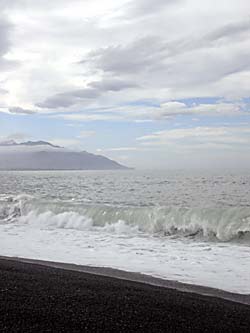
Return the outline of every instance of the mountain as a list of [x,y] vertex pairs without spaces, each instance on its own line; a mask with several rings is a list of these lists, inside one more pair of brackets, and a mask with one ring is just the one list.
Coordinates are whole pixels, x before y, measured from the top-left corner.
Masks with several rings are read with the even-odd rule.
[[39,141],[33,142],[31,141],[20,143],[11,140],[0,143],[0,170],[111,170],[128,169],[128,168],[114,161],[103,156],[89,153],[85,151],[81,152],[74,151],[63,148],[44,141]]

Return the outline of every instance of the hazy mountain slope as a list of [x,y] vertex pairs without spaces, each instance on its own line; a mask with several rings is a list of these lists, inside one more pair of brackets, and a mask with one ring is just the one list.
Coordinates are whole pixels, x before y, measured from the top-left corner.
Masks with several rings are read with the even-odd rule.
[[126,167],[118,163],[103,156],[91,154],[87,152],[76,152],[67,150],[61,147],[58,147],[42,141],[38,142],[31,142],[18,144],[16,143],[0,144],[0,170],[102,170],[123,169],[127,169]]

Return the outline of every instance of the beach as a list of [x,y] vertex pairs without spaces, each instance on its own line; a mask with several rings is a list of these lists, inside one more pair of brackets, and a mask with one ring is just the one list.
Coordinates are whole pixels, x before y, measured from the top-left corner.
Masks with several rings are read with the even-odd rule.
[[193,289],[182,291],[175,289],[174,282],[171,287],[153,285],[145,282],[132,281],[134,274],[125,273],[124,278],[115,274],[112,278],[110,269],[108,277],[105,270],[95,268],[86,273],[83,268],[58,263],[56,268],[54,264],[38,261],[27,262],[16,259],[0,258],[0,332],[7,332],[202,332],[249,332],[250,326],[250,306],[248,297],[244,296],[235,299],[233,294],[227,293],[232,300],[223,299],[228,295],[210,296],[202,295],[202,289]]

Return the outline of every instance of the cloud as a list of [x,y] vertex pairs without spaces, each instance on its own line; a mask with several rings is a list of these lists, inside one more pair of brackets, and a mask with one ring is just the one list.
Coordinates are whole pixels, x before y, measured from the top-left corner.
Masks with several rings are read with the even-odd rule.
[[[60,118],[79,122],[86,121],[128,121],[136,123],[142,123],[159,122],[166,119],[170,120],[177,116],[188,116],[193,121],[198,121],[194,116],[204,117],[205,116],[235,116],[233,117],[248,115],[250,110],[249,111],[246,104],[237,102],[219,102],[212,104],[206,104],[202,103],[198,104],[192,103],[194,104],[189,105],[179,101],[171,101],[163,103],[159,106],[145,105],[137,104],[139,105],[129,105],[106,107],[87,108],[89,109],[82,112],[53,114],[49,117],[56,118]],[[200,121],[203,118],[199,118]]]
[[17,133],[13,133],[7,136],[5,139],[8,140],[20,141],[25,140],[31,136],[26,133],[20,132],[15,132]]
[[[211,150],[233,147],[247,151],[248,134],[241,129],[230,131],[225,123],[236,123],[249,118],[249,101],[245,100],[249,96],[250,74],[250,23],[249,16],[250,4],[249,0],[230,1],[204,0],[201,7],[199,0],[160,0],[154,2],[150,0],[106,0],[74,0],[70,2],[66,0],[0,0],[0,8],[2,15],[0,26],[0,76],[1,112],[12,113],[13,117],[0,115],[0,123],[6,120],[6,127],[18,131],[19,119],[14,119],[16,115],[31,114],[35,111],[41,121],[41,125],[46,127],[46,136],[53,137],[53,126],[48,126],[59,119],[65,138],[69,140],[69,133],[76,137],[82,130],[78,127],[87,122],[94,121],[94,128],[99,135],[91,137],[91,145],[95,150],[99,145],[97,141],[109,124],[102,127],[102,122],[124,122],[118,129],[125,132],[123,146],[111,145],[106,136],[102,145],[117,149],[109,152],[115,154],[133,145],[131,135],[135,138],[147,133],[154,138],[136,141],[138,146],[162,152],[146,158],[135,152],[130,154],[142,159],[140,163],[160,161],[165,152],[172,149],[174,158],[176,150],[184,151],[193,146],[202,150],[209,146]],[[35,134],[37,123],[35,116],[22,118],[22,125],[27,127],[27,131]],[[166,126],[172,131],[181,126],[184,132],[159,133]],[[223,132],[212,135],[208,130],[213,124]],[[91,134],[83,131],[82,138],[74,138],[80,142]],[[70,122],[77,126],[77,131],[67,126]],[[203,128],[195,130],[194,123]],[[166,164],[170,161],[167,155]]]
[[64,93],[57,94],[48,98],[44,101],[36,104],[38,107],[43,108],[55,109],[58,108],[66,108],[74,105],[78,103],[85,103],[89,101],[94,100],[102,95],[102,94],[110,92],[116,92],[131,88],[136,86],[136,84],[129,81],[124,80],[114,79],[105,78],[105,79],[99,81],[95,81],[89,82],[86,88],[68,91]]
[[136,147],[117,147],[115,148],[111,148],[101,149],[97,149],[98,152],[123,152],[136,151],[139,149]]
[[[10,35],[12,28],[12,26],[7,19],[2,14],[2,17],[0,23],[0,67],[1,71],[7,71],[13,68],[16,64],[16,62],[9,60],[5,57],[8,52],[10,51],[11,45],[10,39]],[[1,9],[1,2],[0,4],[0,11]]]
[[5,105],[1,106],[0,107],[0,114],[1,112],[3,113],[21,115],[31,115],[36,113],[36,111],[30,109],[26,109],[21,107],[11,106],[8,107]]
[[9,22],[6,21],[6,19],[1,19],[0,26],[0,53],[1,57],[3,55],[8,51],[10,44],[8,37],[10,28],[10,26]]
[[170,102],[162,103],[160,107],[154,112],[155,118],[162,118],[171,116],[182,115],[217,115],[233,115],[237,116],[241,112],[243,112],[243,107],[237,103],[228,103],[222,102],[214,104],[203,104],[188,106],[184,103],[180,102],[172,101]]
[[[62,5],[63,4],[67,4],[67,0],[55,0],[52,2],[48,0],[36,0],[35,2],[32,0],[10,0],[12,1],[6,0],[0,0],[0,7],[3,9],[8,10],[12,10],[13,8],[28,9],[32,8],[33,9],[44,9],[55,8]],[[79,2],[79,0],[72,0],[72,2]]]
[[120,121],[124,119],[122,116],[118,115],[103,113],[89,113],[91,114],[83,113],[76,113],[72,114],[61,114],[51,115],[50,118],[60,118],[66,120],[81,122],[90,121],[113,121],[115,120]]
[[36,113],[35,111],[29,109],[25,109],[20,107],[9,107],[8,110],[10,113],[17,114],[30,115]]
[[96,135],[96,132],[94,131],[81,131],[79,135],[78,134],[78,138],[84,139],[87,138],[91,137]]
[[248,19],[246,20],[234,22],[231,22],[220,27],[210,33],[208,33],[205,39],[205,40],[210,41],[217,41],[221,39],[230,38],[237,38],[243,33],[245,33],[250,32],[250,20]]
[[57,138],[53,138],[48,141],[54,145],[71,149],[78,149],[80,147],[81,143],[81,141],[77,139]]
[[12,141],[16,141],[21,142],[29,138],[31,136],[26,133],[20,132],[15,132],[17,133],[13,133],[6,136],[0,136],[0,142]]
[[106,92],[111,91],[115,92],[116,91],[120,91],[125,89],[132,88],[137,86],[135,83],[135,82],[117,79],[112,78],[108,78],[100,81],[94,81],[89,83],[89,86],[93,88],[97,89],[101,92]]
[[[25,109],[25,105],[39,106],[37,112],[61,111],[78,112],[92,105],[108,107],[153,97],[159,104],[167,100],[176,100],[189,97],[199,96],[246,97],[248,93],[250,64],[249,43],[250,24],[247,14],[247,2],[241,1],[241,10],[230,1],[227,7],[220,3],[215,14],[212,4],[206,2],[202,8],[193,0],[188,4],[183,0],[160,0],[155,3],[149,0],[125,1],[120,5],[111,0],[107,3],[96,0],[90,3],[76,0],[69,6],[67,1],[40,1],[22,0],[9,2],[1,0],[0,5],[11,19],[11,26],[8,21],[3,22],[3,40],[0,36],[0,47],[4,52],[3,63],[11,59],[20,62],[20,69],[8,78],[7,85],[2,87],[10,92],[6,98],[7,104],[16,104]],[[87,15],[82,19],[79,15],[82,8]],[[205,24],[204,17],[215,17]],[[147,17],[147,24],[142,20],[134,19]],[[32,11],[34,19],[29,18]]]
[[197,126],[199,127],[185,128],[171,129],[162,131],[158,131],[151,134],[140,137],[137,138],[137,141],[141,142],[142,145],[149,146],[169,146],[176,145],[182,148],[188,147],[193,149],[200,148],[204,148],[211,146],[215,148],[222,147],[233,148],[237,145],[248,147],[250,143],[250,128],[246,127],[229,127],[223,126],[219,127]]
[[[250,53],[249,49],[250,29],[250,21],[244,19],[237,21],[229,22],[220,25],[205,32],[199,33],[196,32],[193,36],[183,36],[176,38],[165,37],[160,34],[138,38],[128,43],[115,44],[93,50],[86,55],[80,63],[87,69],[91,68],[92,71],[104,75],[111,75],[116,78],[129,80],[135,83],[134,91],[143,94],[144,98],[150,94],[157,96],[167,95],[173,98],[181,98],[189,96],[214,94],[216,85],[218,94],[227,92],[227,82],[217,83],[224,78],[236,74],[241,75],[242,72],[250,70]],[[237,92],[242,89],[236,88]],[[139,90],[136,85],[141,88]]]
[[0,94],[7,94],[8,92],[6,89],[2,88],[0,88]]
[[131,1],[128,3],[125,11],[125,15],[131,19],[131,17],[140,18],[145,16],[154,15],[160,11],[164,10],[166,8],[170,5],[177,5],[180,0],[158,0],[154,2],[150,0],[138,0],[136,1]]
[[[148,66],[150,66],[155,62],[153,61],[159,60],[158,52],[159,54],[162,50],[162,42],[158,38],[152,37],[147,37],[138,39],[130,44],[124,45],[115,45],[104,48],[97,49],[92,51],[87,55],[86,59],[83,59],[80,63],[84,64],[88,64],[97,70],[101,70],[108,73],[113,73],[117,75],[124,74],[129,74],[143,70],[147,70]],[[150,52],[149,49],[149,44],[150,46]]]
[[70,91],[63,93],[57,94],[46,99],[44,102],[38,103],[35,105],[41,108],[50,108],[48,109],[64,108],[69,107],[80,102],[90,100],[98,97],[100,93],[97,89],[87,88],[83,89],[79,89]]

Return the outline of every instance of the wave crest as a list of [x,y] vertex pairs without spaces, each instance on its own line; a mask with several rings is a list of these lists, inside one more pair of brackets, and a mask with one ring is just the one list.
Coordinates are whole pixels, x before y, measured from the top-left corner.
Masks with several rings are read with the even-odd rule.
[[241,240],[250,243],[250,207],[204,208],[166,207],[136,207],[88,206],[85,205],[65,202],[45,202],[26,195],[15,197],[11,197],[2,202],[0,208],[0,223],[10,223],[27,224],[39,228],[47,228],[52,229],[57,228],[72,229],[79,230],[100,229],[106,232],[131,234],[144,233],[152,235],[198,238],[221,241]]

